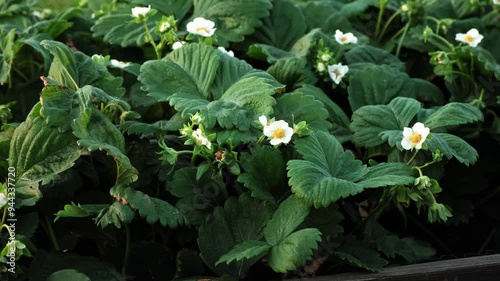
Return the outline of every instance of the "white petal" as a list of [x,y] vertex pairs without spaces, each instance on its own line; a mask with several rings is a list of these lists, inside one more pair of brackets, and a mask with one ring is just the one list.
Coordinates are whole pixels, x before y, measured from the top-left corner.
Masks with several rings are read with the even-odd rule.
[[470,30],[467,32],[467,35],[474,37],[478,36],[479,35],[479,31],[476,29],[474,28]]
[[267,121],[268,123],[266,116],[262,115],[259,117],[259,121],[264,127],[267,126]]
[[456,34],[455,40],[458,41],[462,42],[466,42],[465,38],[466,34],[461,33],[457,33],[459,34]]
[[411,150],[412,146],[411,140],[410,142],[408,139],[404,138],[401,142],[402,147],[406,150]]
[[280,139],[277,138],[273,139],[270,141],[270,144],[274,146],[275,145],[277,145],[283,142],[281,141],[284,139]]
[[425,125],[424,124],[420,122],[417,122],[413,125],[412,130],[418,133],[420,133],[425,129]]
[[269,126],[264,126],[263,130],[263,134],[267,137],[272,137],[274,132],[274,130]]
[[413,132],[413,130],[411,128],[407,127],[406,126],[403,130],[403,137],[406,138],[410,138],[412,136]]

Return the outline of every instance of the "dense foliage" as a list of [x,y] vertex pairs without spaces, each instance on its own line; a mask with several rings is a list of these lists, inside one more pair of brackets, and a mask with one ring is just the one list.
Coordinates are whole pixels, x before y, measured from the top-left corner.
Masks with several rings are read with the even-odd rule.
[[8,0],[0,3],[0,201],[0,274],[1,280],[273,280],[358,270],[381,271],[385,266],[489,252],[500,247],[499,195],[500,85],[500,0],[245,0],[100,0],[62,1]]

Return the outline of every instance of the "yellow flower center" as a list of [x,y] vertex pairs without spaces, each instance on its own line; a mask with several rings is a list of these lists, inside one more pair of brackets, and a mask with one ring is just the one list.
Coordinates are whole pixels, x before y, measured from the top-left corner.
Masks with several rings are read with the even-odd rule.
[[207,28],[203,27],[199,27],[195,29],[197,30],[195,31],[199,32],[203,32],[208,34],[209,32]]
[[347,41],[347,37],[346,36],[342,36],[340,40],[342,41],[340,42],[343,42]]
[[273,134],[273,137],[279,139],[283,138],[285,135],[285,130],[281,128],[279,128],[275,130]]
[[340,76],[340,74],[338,70],[334,70],[333,73],[336,77]]
[[422,138],[422,136],[418,133],[413,133],[411,137],[410,136],[410,141],[414,144],[416,144],[420,142]]
[[473,42],[474,38],[470,35],[465,35],[464,40],[468,42]]

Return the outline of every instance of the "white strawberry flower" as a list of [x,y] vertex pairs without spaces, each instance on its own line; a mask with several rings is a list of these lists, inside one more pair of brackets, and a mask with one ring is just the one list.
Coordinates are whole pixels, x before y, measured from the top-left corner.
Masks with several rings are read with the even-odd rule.
[[114,66],[112,67],[123,69],[129,66],[130,64],[131,63],[115,60],[117,59],[111,59],[110,62],[111,66]]
[[217,49],[223,53],[224,53],[232,57],[234,57],[234,52],[230,50],[226,50],[224,47],[220,46]]
[[401,142],[402,147],[406,150],[411,150],[414,148],[419,151],[422,147],[423,142],[424,143],[430,132],[430,128],[425,127],[424,123],[418,122],[413,125],[413,128],[405,127],[403,130],[403,139]]
[[131,9],[132,14],[134,18],[140,18],[145,16],[149,13],[151,9],[151,5],[148,5],[148,7],[135,7]]
[[338,85],[341,81],[342,79],[349,70],[349,66],[345,66],[340,63],[337,64],[328,66],[328,72],[332,80]]
[[187,43],[184,41],[178,41],[176,42],[172,45],[172,49],[175,50],[180,48],[183,47],[184,43],[185,44]]
[[494,5],[500,5],[500,0],[492,0]]
[[481,35],[477,29],[473,28],[474,29],[470,29],[466,34],[460,33],[456,34],[455,40],[465,43],[466,43],[472,47],[476,47],[481,41],[484,37],[485,36]]
[[7,200],[8,202],[6,195],[4,193],[0,193],[0,209],[7,204]]
[[344,44],[357,43],[358,39],[353,34],[349,32],[344,34],[342,31],[338,30],[336,30],[335,37],[336,40],[339,44],[344,45]]
[[216,31],[215,24],[213,21],[208,20],[201,17],[197,17],[187,24],[186,28],[189,33],[202,36],[205,37],[211,37],[215,32]]
[[193,130],[192,136],[195,140],[197,144],[206,146],[209,149],[211,149],[211,143],[208,139],[204,134],[200,128],[199,128],[194,131]]
[[269,126],[264,126],[264,130],[263,131],[265,136],[267,136],[270,140],[270,144],[273,145],[278,145],[282,143],[286,144],[290,142],[291,138],[294,133],[293,129],[289,127],[288,123],[283,120],[279,120],[279,121],[272,122]]

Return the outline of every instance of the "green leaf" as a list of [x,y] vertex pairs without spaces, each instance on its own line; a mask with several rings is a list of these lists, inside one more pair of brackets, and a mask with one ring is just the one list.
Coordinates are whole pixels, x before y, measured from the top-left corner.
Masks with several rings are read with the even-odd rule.
[[226,262],[228,264],[234,260],[239,261],[245,259],[249,259],[258,257],[259,259],[268,253],[272,246],[266,242],[253,240],[247,240],[242,243],[237,245],[228,253],[224,255],[217,261],[216,266],[220,263]]
[[107,204],[85,205],[75,204],[73,201],[71,204],[67,204],[65,205],[63,210],[57,212],[56,215],[55,221],[62,217],[87,217],[97,215],[105,208],[110,206]]
[[450,134],[444,133],[432,133],[426,142],[430,151],[434,151],[438,149],[450,160],[453,156],[461,163],[465,164],[466,166],[473,165],[477,161],[478,155],[477,151],[470,145],[465,141],[459,137]]
[[240,158],[242,168],[245,171],[239,175],[237,180],[250,190],[250,194],[254,197],[263,200],[277,201],[285,194],[288,188],[287,184],[286,167],[283,157],[280,151],[267,146],[257,146],[252,150],[252,154],[243,153]]
[[463,103],[453,102],[447,104],[440,108],[428,117],[425,121],[425,126],[430,128],[431,130],[442,127],[447,126],[459,125],[481,121],[483,120],[483,114],[476,106],[469,104]]
[[1,30],[2,39],[0,41],[0,51],[1,49],[0,58],[0,85],[5,84],[9,79],[11,69],[16,53],[16,51],[14,47],[15,43],[16,29],[12,29],[6,34]]
[[262,229],[271,216],[273,208],[269,203],[259,201],[251,198],[248,194],[244,193],[238,199],[231,197],[227,199],[224,207],[217,207],[214,212],[199,229],[198,234],[199,234],[198,243],[201,253],[201,257],[210,269],[217,274],[221,275],[225,274],[229,274],[237,278],[244,278],[250,268],[258,259],[247,259],[229,264],[221,264],[215,265],[220,258],[232,250],[236,245],[248,240],[260,240],[262,237]]
[[387,104],[396,97],[418,97],[419,93],[416,92],[408,85],[414,82],[406,73],[402,72],[395,68],[385,65],[374,65],[365,68],[352,74],[349,80],[349,85],[348,89],[349,97],[349,102],[353,111],[355,111],[362,106],[367,105]]
[[208,172],[202,175],[201,179],[196,179],[197,172],[197,168],[186,167],[175,171],[172,180],[168,182],[169,193],[181,199],[176,204],[176,206],[187,218],[191,224],[197,227],[203,224],[208,216],[212,213],[215,207],[223,204],[227,192],[223,183],[214,179],[213,176],[213,172]]
[[295,91],[296,92],[302,93],[305,95],[309,95],[314,97],[318,100],[323,103],[323,107],[329,112],[329,117],[334,123],[339,125],[343,127],[348,127],[351,122],[349,118],[340,106],[339,106],[328,96],[319,88],[312,85],[305,84],[300,88]]
[[52,54],[54,58],[49,71],[49,76],[53,78],[63,85],[71,89],[76,90],[79,86],[89,85],[104,77],[107,72],[105,67],[95,62],[89,57],[80,52],[73,53],[66,45],[60,42],[48,40],[44,40],[40,44]]
[[313,250],[317,248],[317,244],[321,239],[321,234],[317,229],[311,228],[303,229],[293,233],[285,238],[277,245],[272,248],[268,256],[268,265],[276,272],[286,273],[291,270],[294,270],[303,265],[313,256]]
[[270,15],[262,20],[263,24],[255,33],[252,39],[257,43],[264,44],[286,51],[290,50],[297,40],[298,40],[306,33],[307,29],[306,21],[300,9],[295,6],[291,1],[285,0],[273,0],[273,8]]
[[336,204],[332,204],[326,208],[321,208],[317,209],[315,208],[311,209],[310,213],[304,221],[298,228],[316,228],[322,233],[323,237],[334,237],[344,232],[344,229],[340,223],[344,220],[344,216],[339,210],[339,206]]
[[306,84],[316,84],[317,79],[310,69],[306,68],[306,60],[301,58],[290,58],[285,60],[281,60],[272,65],[267,71],[269,73],[279,82],[287,86],[287,91],[290,92]]
[[407,262],[412,263],[428,259],[436,254],[436,251],[428,244],[414,239],[410,237],[402,238],[390,233],[376,221],[370,221],[366,224],[365,233],[366,238],[373,241],[377,246],[378,250],[382,252],[386,256],[390,258],[395,258],[396,255],[403,257]]
[[341,13],[348,17],[349,17],[363,13],[366,10],[371,6],[376,7],[378,7],[380,1],[376,0],[357,0],[359,1],[354,1],[346,4],[342,6],[341,10]]
[[[130,3],[125,4],[120,3],[117,8],[108,15],[103,16],[98,19],[92,27],[93,37],[99,37],[103,36],[103,40],[111,44],[118,44],[122,47],[133,46],[143,46],[145,42],[146,31],[143,24],[135,22],[130,9],[137,5]],[[158,40],[158,35],[153,32],[156,30],[156,25],[155,21],[161,20],[161,12],[148,17],[147,25],[152,34],[154,40]],[[172,14],[167,14],[168,16]]]
[[364,188],[358,182],[365,176],[368,170],[359,160],[356,160],[352,152],[348,151],[344,151],[342,146],[334,136],[323,132],[316,132],[305,138],[295,140],[296,148],[299,153],[303,156],[304,160],[290,160],[287,165],[289,179],[289,183],[292,187],[292,191],[297,196],[316,208],[325,207],[338,200],[361,192]]
[[48,277],[46,281],[65,281],[69,280],[76,281],[91,281],[91,280],[88,276],[73,269],[64,269],[53,273]]
[[419,111],[421,107],[420,103],[414,99],[399,97],[394,99],[387,105],[369,105],[361,107],[353,113],[352,120],[350,128],[353,133],[353,141],[358,145],[368,147],[374,147],[384,143],[389,137],[389,144],[393,147],[396,143],[394,137],[402,136],[402,132],[404,127],[408,126],[411,121]]
[[307,205],[297,197],[292,195],[280,204],[277,210],[273,215],[272,219],[268,221],[263,231],[264,232],[264,236],[267,242],[274,247],[280,243],[296,229],[304,220],[309,214],[309,209]]
[[176,208],[167,202],[157,198],[151,197],[148,195],[131,187],[118,186],[113,187],[110,192],[113,197],[123,199],[134,209],[137,209],[139,213],[149,224],[153,224],[159,221],[163,227],[177,228],[179,226],[186,225],[188,222],[184,215]]
[[229,42],[239,42],[244,40],[244,36],[249,35],[254,33],[257,27],[261,26],[261,18],[268,16],[272,5],[271,1],[267,0],[249,0],[245,1],[235,0],[204,0],[204,1],[194,1],[194,12],[192,17],[202,17],[214,21],[217,29],[216,34],[219,44],[227,46]]
[[97,217],[96,220],[97,225],[104,229],[105,228],[110,225],[113,225],[120,230],[122,223],[128,224],[134,219],[135,215],[134,211],[132,210],[130,206],[123,204],[119,202],[114,202],[114,203],[100,212]]
[[213,99],[219,99],[225,91],[231,87],[235,83],[251,71],[255,71],[252,66],[245,61],[223,54],[219,54],[219,65],[211,88]]
[[357,267],[363,268],[370,271],[382,271],[384,266],[388,263],[385,259],[381,258],[379,253],[369,248],[365,241],[356,241],[353,237],[349,236],[343,244],[339,248],[334,251],[334,256],[348,263]]
[[345,59],[348,65],[356,63],[372,63],[376,65],[387,65],[395,68],[404,72],[405,68],[405,64],[401,60],[387,51],[383,49],[374,47],[370,45],[357,45],[345,53]]
[[141,137],[145,137],[156,136],[160,134],[160,133],[164,133],[170,131],[177,131],[182,128],[183,124],[182,120],[178,114],[176,114],[169,120],[161,120],[154,123],[150,124],[134,121],[126,121],[121,124],[121,130],[129,135],[137,135]]
[[409,166],[404,163],[382,163],[368,168],[368,172],[365,176],[363,180],[360,184],[365,188],[370,188],[387,186],[394,185],[405,185],[413,183],[415,179],[414,175],[413,177],[414,171]]
[[[28,117],[15,131],[12,137],[11,145],[9,151],[9,166],[16,168],[16,207],[27,206],[33,206],[42,196],[39,187],[39,183],[56,175],[72,167],[74,163],[80,156],[80,152],[76,144],[76,138],[69,132],[61,133],[55,128],[51,128],[46,125],[42,118],[38,116],[33,118]],[[35,106],[30,114],[36,115],[39,110],[39,106]]]
[[297,124],[302,121],[305,121],[310,129],[322,130],[327,131],[332,125],[326,120],[328,117],[328,111],[324,108],[322,102],[309,95],[304,95],[299,92],[293,93],[285,94],[276,100],[276,105],[274,108],[274,115],[277,120],[286,120],[292,127],[292,124]]
[[[118,272],[114,269],[112,265],[99,261],[97,258],[89,256],[82,256],[72,253],[46,252],[46,250],[40,249],[36,254],[29,268],[29,272],[30,280],[35,281],[46,281],[49,276],[53,273],[65,269],[71,269],[86,275],[90,280],[97,281],[103,280],[112,281],[122,281],[124,280]],[[65,280],[73,280],[72,278]]]

